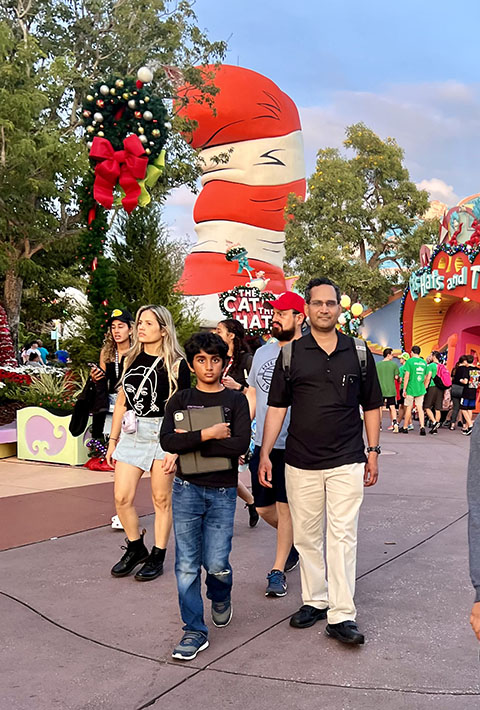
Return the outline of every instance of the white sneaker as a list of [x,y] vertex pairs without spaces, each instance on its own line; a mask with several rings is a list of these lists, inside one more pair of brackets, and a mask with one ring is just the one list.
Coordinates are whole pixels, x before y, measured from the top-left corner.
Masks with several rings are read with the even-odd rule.
[[119,515],[114,515],[111,519],[111,525],[112,529],[120,530],[124,529],[122,525],[118,516]]

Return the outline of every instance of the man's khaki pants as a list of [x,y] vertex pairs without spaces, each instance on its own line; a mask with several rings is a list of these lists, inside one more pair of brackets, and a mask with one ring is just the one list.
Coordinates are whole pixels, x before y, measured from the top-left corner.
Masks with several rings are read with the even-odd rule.
[[[322,609],[329,607],[327,623],[334,624],[356,619],[356,609],[354,603],[358,517],[364,490],[363,482],[364,464],[356,463],[323,470],[305,470],[286,464],[286,488],[293,526],[294,544],[299,553],[303,604]],[[328,570],[328,590],[323,549],[324,545],[324,528],[325,510],[326,514],[326,558]]]

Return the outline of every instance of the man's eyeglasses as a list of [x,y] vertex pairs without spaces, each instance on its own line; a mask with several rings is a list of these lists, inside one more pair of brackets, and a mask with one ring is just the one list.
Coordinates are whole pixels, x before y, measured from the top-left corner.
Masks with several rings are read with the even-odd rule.
[[314,300],[307,304],[311,307],[316,308],[320,308],[324,306],[328,309],[333,309],[338,306],[338,302],[336,301],[330,300],[326,301]]

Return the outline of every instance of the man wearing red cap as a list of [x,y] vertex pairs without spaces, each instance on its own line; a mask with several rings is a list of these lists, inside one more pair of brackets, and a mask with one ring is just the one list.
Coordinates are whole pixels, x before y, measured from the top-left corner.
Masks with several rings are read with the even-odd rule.
[[255,449],[249,465],[252,476],[252,491],[257,511],[264,520],[277,529],[277,543],[274,564],[267,576],[266,596],[275,597],[285,596],[287,590],[286,573],[298,565],[298,553],[292,545],[293,541],[292,525],[285,486],[285,444],[289,420],[287,415],[270,454],[272,469],[272,478],[260,484],[258,473],[259,458],[270,385],[276,362],[283,346],[302,335],[301,329],[304,319],[305,302],[301,296],[293,292],[286,292],[270,304],[273,309],[271,333],[277,341],[268,343],[256,351],[248,379],[249,386],[246,393],[249,401],[251,417],[256,416]]
[[[363,487],[376,484],[378,473],[380,407],[383,401],[374,361],[370,352],[365,348],[365,356],[357,352],[355,340],[338,331],[336,327],[341,310],[339,288],[327,278],[317,278],[310,281],[306,289],[306,314],[310,321],[311,333],[293,343],[289,366],[278,358],[271,383],[259,467],[259,478],[269,480],[272,468],[269,455],[290,405],[291,417],[286,445],[286,486],[293,525],[295,546],[300,556],[303,606],[290,618],[290,625],[299,628],[309,627],[321,619],[328,618],[327,635],[347,644],[364,644],[364,637],[357,628],[354,598],[358,515],[363,496]],[[359,405],[363,407],[368,447],[366,456]],[[328,589],[323,551],[325,520],[326,524],[326,557],[328,568]]]

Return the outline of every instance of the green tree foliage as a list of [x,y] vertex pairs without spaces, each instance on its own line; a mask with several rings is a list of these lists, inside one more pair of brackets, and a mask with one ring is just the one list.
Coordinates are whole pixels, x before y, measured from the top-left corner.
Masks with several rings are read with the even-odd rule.
[[112,255],[113,268],[116,274],[117,290],[111,307],[127,308],[134,315],[140,306],[147,304],[160,304],[169,309],[175,322],[180,341],[184,342],[199,326],[198,314],[192,299],[186,299],[175,287],[181,275],[183,264],[187,249],[186,245],[170,239],[161,221],[161,210],[157,207],[153,206],[134,211],[131,215],[121,215],[114,229],[112,238],[108,245]]
[[409,271],[417,262],[421,243],[437,241],[438,223],[418,219],[428,209],[428,194],[416,187],[403,164],[403,151],[392,138],[382,140],[361,122],[347,128],[344,144],[349,151],[347,157],[331,147],[318,151],[316,170],[308,182],[308,196],[304,203],[296,199],[290,201],[289,210],[292,216],[287,225],[286,234],[287,263],[290,271],[301,275],[300,284],[304,285],[312,277],[322,275],[330,277],[352,298],[370,306],[377,306],[385,303],[392,292],[392,287],[402,285],[409,276]]
[[[193,66],[222,59],[225,49],[224,42],[210,42],[197,25],[191,1],[150,0],[147,4],[132,0],[2,0],[0,6],[0,270],[3,289],[3,300],[14,336],[18,328],[24,279],[31,260],[54,242],[73,238],[86,226],[76,198],[78,186],[87,169],[88,161],[80,130],[79,110],[83,98],[94,83],[113,74],[134,76],[139,67],[147,63],[156,71],[151,90],[167,98],[176,95],[171,73],[164,72],[163,67],[178,67],[187,81],[203,89],[207,101],[216,90]],[[154,196],[164,195],[171,187],[187,183],[193,185],[197,175],[194,153],[180,137],[179,132],[185,125],[185,121],[174,116],[172,133],[168,146],[167,168],[154,191]]]

